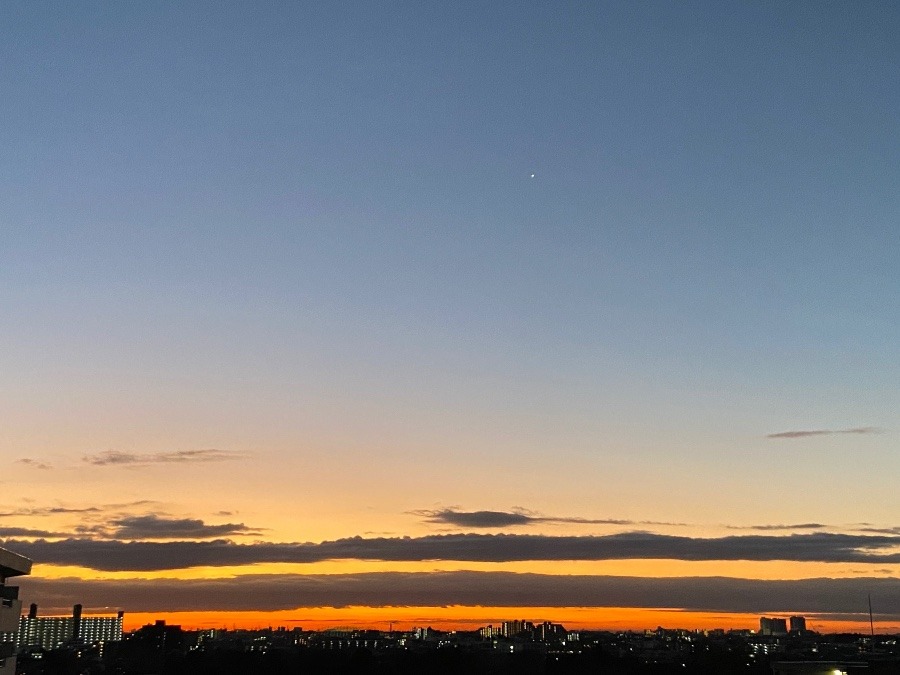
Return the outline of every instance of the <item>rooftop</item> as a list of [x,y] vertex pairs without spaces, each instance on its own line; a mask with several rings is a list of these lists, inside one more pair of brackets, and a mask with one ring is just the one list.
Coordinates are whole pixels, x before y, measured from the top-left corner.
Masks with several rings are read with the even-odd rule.
[[0,548],[0,580],[10,577],[30,574],[32,566],[32,561],[25,557],[2,548]]

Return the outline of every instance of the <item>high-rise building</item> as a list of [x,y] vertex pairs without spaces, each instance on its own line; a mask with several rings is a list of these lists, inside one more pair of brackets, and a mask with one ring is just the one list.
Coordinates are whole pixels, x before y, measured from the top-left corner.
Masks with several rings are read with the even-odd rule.
[[787,623],[785,619],[781,618],[776,618],[760,617],[760,634],[769,636],[778,635],[787,635]]
[[116,616],[86,616],[82,617],[81,622],[79,639],[86,644],[94,644],[121,641],[123,634],[123,622],[124,612],[119,611]]
[[37,613],[37,607],[33,604],[28,615],[21,617],[16,645],[20,648],[37,647],[47,650],[55,649],[65,644],[74,642],[93,645],[122,640],[124,613],[120,611],[116,616],[83,616],[81,605],[74,605],[72,616],[40,617]]
[[524,622],[519,620],[513,620],[511,621],[505,621],[501,623],[500,634],[504,637],[508,638],[516,636],[523,631],[523,626]]
[[519,635],[524,632],[529,632],[534,630],[534,624],[529,621],[519,620],[503,621],[500,628],[500,635],[507,638],[511,638]]
[[53,650],[71,641],[73,637],[73,617],[39,617],[24,617],[20,618],[19,629],[15,645],[19,648],[40,648],[46,650]]
[[489,624],[480,628],[479,633],[481,637],[487,639],[491,639],[496,636],[500,634],[500,628],[494,628],[494,626]]
[[565,638],[567,631],[563,625],[545,621],[535,628],[535,637],[540,640],[545,642]]
[[789,619],[790,633],[802,633],[807,630],[805,617],[801,616],[791,616]]
[[[21,611],[21,602],[18,597],[18,587],[5,585],[8,578],[30,574],[32,563],[29,559],[1,548],[0,549],[0,634],[8,634],[14,636],[18,628]],[[16,651],[15,642],[3,641],[0,645],[0,675],[11,675],[15,673],[15,655]]]

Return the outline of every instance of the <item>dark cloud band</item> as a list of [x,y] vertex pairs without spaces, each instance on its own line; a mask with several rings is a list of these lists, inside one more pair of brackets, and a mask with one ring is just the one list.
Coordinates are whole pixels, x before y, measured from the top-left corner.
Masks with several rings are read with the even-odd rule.
[[222,539],[207,541],[131,542],[79,539],[23,541],[10,539],[5,545],[41,563],[79,566],[108,571],[150,571],[205,566],[224,566],[260,563],[305,563],[339,559],[394,561],[421,561],[438,560],[496,562],[554,560],[673,559],[691,561],[726,560],[877,563],[900,563],[900,537],[888,535],[835,534],[820,532],[784,536],[766,535],[746,535],[715,538],[696,538],[641,532],[629,532],[602,536],[560,536],[493,534],[457,534],[394,538],[368,538],[356,537],[318,543],[281,543],[261,542],[242,544]]
[[240,535],[259,535],[260,531],[249,527],[241,523],[209,524],[200,519],[163,517],[152,514],[147,515],[125,516],[112,519],[107,523],[81,528],[83,534],[110,539],[140,540],[147,539],[204,539],[218,537]]
[[580,517],[544,516],[521,509],[510,511],[492,511],[488,510],[472,511],[460,511],[455,509],[413,510],[412,514],[422,517],[426,522],[468,528],[498,528],[516,526],[524,526],[543,523],[558,524],[610,525],[623,526],[656,525],[683,525],[683,523],[671,523],[655,521],[639,521],[624,519],[593,519]]
[[583,575],[562,576],[500,572],[452,572],[411,573],[393,572],[341,575],[250,575],[224,579],[184,580],[165,579],[116,581],[64,579],[60,580],[22,579],[22,593],[41,606],[67,608],[78,602],[90,607],[122,607],[131,612],[180,611],[271,611],[315,607],[388,606],[603,607],[675,608],[692,611],[765,613],[770,612],[836,613],[849,614],[865,612],[867,594],[871,594],[880,619],[900,619],[900,579],[886,578],[759,580],[714,577],[656,578]]

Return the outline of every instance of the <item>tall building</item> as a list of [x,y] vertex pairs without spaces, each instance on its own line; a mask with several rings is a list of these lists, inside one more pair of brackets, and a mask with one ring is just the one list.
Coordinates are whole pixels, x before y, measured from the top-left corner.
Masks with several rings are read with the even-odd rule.
[[[32,563],[29,559],[1,548],[0,549],[0,632],[15,635],[18,628],[22,605],[18,597],[18,587],[5,585],[8,578],[30,574]],[[15,658],[16,648],[14,642],[0,642],[0,675],[13,675],[16,669]]]
[[94,645],[122,640],[124,611],[114,616],[82,616],[82,605],[74,605],[72,616],[64,617],[38,617],[36,605],[32,605],[28,615],[21,617],[16,645],[20,648],[33,647],[51,650],[72,642]]
[[789,619],[790,633],[802,633],[807,630],[805,617],[801,616],[791,616]]
[[563,625],[545,621],[535,628],[535,637],[544,642],[560,639],[565,639],[567,632]]
[[532,622],[521,620],[503,621],[500,628],[500,635],[507,638],[512,638],[524,632],[534,631],[534,625]]
[[760,634],[769,636],[778,635],[787,635],[787,623],[785,619],[781,618],[774,618],[760,617]]
[[40,648],[46,650],[55,649],[71,641],[73,637],[73,617],[29,617],[20,618],[18,634],[16,641],[17,648]]
[[91,616],[83,617],[81,625],[80,639],[87,644],[92,644],[118,641],[122,641],[123,629],[123,620],[124,612],[119,611],[115,617],[109,616]]

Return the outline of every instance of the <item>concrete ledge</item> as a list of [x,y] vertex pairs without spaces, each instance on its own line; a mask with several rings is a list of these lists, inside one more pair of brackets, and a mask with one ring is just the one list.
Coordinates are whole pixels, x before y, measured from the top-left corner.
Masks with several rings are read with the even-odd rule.
[[31,574],[32,561],[25,557],[2,548],[0,548],[0,579]]

